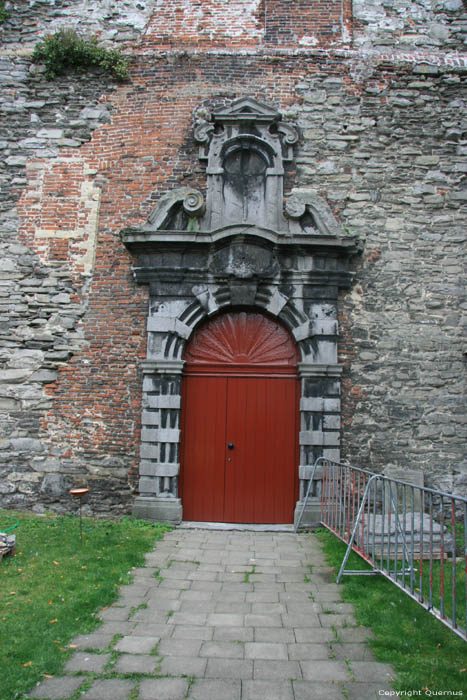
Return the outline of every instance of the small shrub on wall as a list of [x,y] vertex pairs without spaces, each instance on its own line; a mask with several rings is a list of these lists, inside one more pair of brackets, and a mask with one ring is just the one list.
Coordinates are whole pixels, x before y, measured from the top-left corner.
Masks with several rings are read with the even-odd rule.
[[70,71],[85,71],[90,68],[95,67],[101,68],[118,80],[122,82],[129,79],[128,68],[129,64],[119,51],[98,46],[97,37],[85,38],[73,29],[61,29],[53,35],[47,37],[36,45],[31,60],[36,63],[43,63],[46,68],[46,75],[49,80]]

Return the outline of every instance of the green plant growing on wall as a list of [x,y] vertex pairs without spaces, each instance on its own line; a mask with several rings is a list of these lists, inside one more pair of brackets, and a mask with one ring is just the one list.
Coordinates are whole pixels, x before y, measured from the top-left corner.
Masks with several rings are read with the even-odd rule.
[[9,18],[10,14],[9,12],[5,10],[5,0],[0,0],[0,24],[2,24]]
[[54,34],[47,37],[36,45],[31,60],[36,63],[43,63],[46,68],[46,78],[51,79],[70,71],[85,71],[90,68],[97,67],[102,69],[121,82],[129,79],[128,67],[130,62],[118,51],[99,46],[96,37],[86,38],[73,29],[61,29]]

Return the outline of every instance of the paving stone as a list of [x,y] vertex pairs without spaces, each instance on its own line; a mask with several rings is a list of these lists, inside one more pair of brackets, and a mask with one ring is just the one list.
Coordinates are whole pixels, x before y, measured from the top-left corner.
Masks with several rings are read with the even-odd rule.
[[[289,644],[288,647],[289,659],[298,661],[303,660],[305,661],[309,659],[312,660],[317,659],[326,660],[330,658],[330,652],[331,650],[328,644],[298,643],[296,644]],[[342,659],[346,657],[338,657]]]
[[140,700],[183,700],[186,696],[188,688],[188,683],[185,679],[166,678],[161,679],[146,679],[141,682],[139,690],[139,696]]
[[86,679],[84,676],[79,676],[67,677],[61,676],[44,680],[29,693],[28,697],[35,698],[47,698],[47,700],[59,700],[70,698]]
[[135,629],[137,623],[134,621],[123,622],[121,621],[110,621],[108,622],[104,622],[99,628],[99,634],[106,635],[111,635],[112,639],[116,634],[122,635],[129,634]]
[[281,614],[287,612],[285,605],[280,603],[254,603],[251,607],[251,613],[254,614],[264,615],[275,614]]
[[245,626],[262,627],[282,627],[282,620],[280,615],[259,615],[249,614],[245,616]]
[[220,591],[223,587],[223,584],[220,582],[208,581],[210,582],[193,581],[191,587],[189,585],[185,588],[191,588],[191,590],[211,591],[214,592]]
[[344,662],[339,660],[319,660],[313,661],[301,661],[300,664],[304,680],[327,681],[344,681],[349,680],[349,672]]
[[273,627],[256,627],[254,630],[254,642],[290,643],[294,643],[295,639],[294,630],[285,628]]
[[218,628],[195,626],[190,626],[176,625],[172,637],[174,639],[197,639],[205,641],[210,640],[213,638],[214,629]]
[[[244,617],[242,614],[224,613],[213,613],[207,616],[207,624],[210,626],[242,626],[244,622]],[[250,626],[249,624],[245,621],[245,625]]]
[[210,614],[215,612],[216,606],[215,601],[203,600],[197,601],[192,600],[188,601],[179,601],[179,612],[183,613],[192,614]]
[[[242,700],[294,700],[293,690],[291,681],[274,682],[263,680],[253,680],[249,681],[242,681]],[[311,696],[306,700],[311,700]]]
[[279,603],[279,593],[275,591],[270,591],[264,592],[255,590],[255,591],[246,594],[246,602],[251,603]]
[[254,642],[245,644],[245,658],[256,659],[281,659],[285,660],[288,659],[288,652],[286,644],[278,643],[272,643]]
[[106,634],[94,633],[89,635],[81,635],[74,638],[70,644],[81,649],[98,650],[103,650],[110,646],[115,636],[114,634]]
[[228,627],[218,626],[220,627],[208,628],[214,630],[213,640],[218,641],[240,641],[245,642],[254,640],[254,628],[250,627],[238,627],[234,626]]
[[156,599],[152,598],[147,601],[147,611],[141,609],[139,617],[144,619],[146,617],[152,617],[154,611],[162,611],[164,612],[172,610],[174,611],[178,611],[182,605],[182,601],[175,599],[170,598],[166,599],[158,598]]
[[150,589],[146,597],[149,602],[160,600],[175,600],[183,598],[181,597],[188,591],[182,591],[178,589],[175,590],[171,589],[164,589],[160,588]]
[[388,683],[394,675],[394,669],[388,664],[375,662],[361,661],[353,661],[350,666],[356,682],[376,682]]
[[244,642],[228,641],[216,641],[214,642],[205,642],[202,646],[199,655],[203,657],[225,658],[242,659],[244,658]]
[[[282,622],[285,627],[321,627],[320,616],[316,615],[318,614],[306,613],[305,612],[301,614],[297,613],[289,614],[287,613],[282,615]],[[327,617],[332,617],[330,616],[324,616]]]
[[158,647],[158,652],[160,656],[197,656],[200,650],[202,642],[199,640],[173,639],[162,640]]
[[106,609],[99,612],[99,618],[105,621],[127,621],[133,609],[129,606],[121,607],[114,606]]
[[208,660],[205,674],[206,678],[220,678],[243,679],[253,679],[253,662],[250,660],[224,659],[218,658],[212,658]]
[[187,700],[240,700],[241,694],[241,680],[215,680],[196,680],[187,696]]
[[197,590],[187,590],[179,593],[180,599],[183,601],[195,601],[212,600],[214,595],[213,591]]
[[89,690],[80,696],[80,700],[128,700],[130,694],[135,687],[135,681],[119,679],[105,679],[94,681]]
[[188,613],[176,612],[171,618],[171,624],[180,625],[194,625],[198,626],[206,624],[207,617],[209,616],[205,613]]
[[168,657],[164,657],[160,666],[160,675],[183,676],[205,677],[204,676],[207,663],[207,659],[198,657],[178,656],[172,656]]
[[162,639],[171,637],[175,627],[174,625],[165,623],[150,623],[139,622],[135,626],[131,636],[147,636],[158,637]]
[[[295,680],[292,682],[294,693],[294,700],[343,700],[348,696],[344,696],[341,691],[341,685],[336,682],[325,683],[321,682],[303,681]],[[364,697],[356,696],[351,700],[364,700]]]
[[145,674],[149,674],[154,673],[159,664],[159,659],[155,656],[140,654],[121,654],[118,659],[113,668],[114,671],[118,673],[124,673],[128,674],[132,673]]
[[274,679],[281,680],[302,679],[302,674],[299,663],[296,661],[274,660],[254,660],[254,679],[262,679],[269,680]]
[[159,643],[160,639],[159,637],[147,636],[124,636],[115,646],[116,651],[138,654],[147,654],[153,650],[155,646]]
[[110,654],[94,654],[83,652],[77,652],[69,659],[65,665],[64,670],[68,672],[78,672],[99,673],[103,672],[104,668],[110,659]]
[[219,613],[230,614],[246,614],[252,612],[252,605],[244,602],[224,601],[218,601],[215,605],[213,612]]

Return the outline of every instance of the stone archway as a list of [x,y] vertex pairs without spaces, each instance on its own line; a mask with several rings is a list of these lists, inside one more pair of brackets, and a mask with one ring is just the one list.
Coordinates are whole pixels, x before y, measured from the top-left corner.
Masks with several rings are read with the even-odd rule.
[[[298,137],[294,128],[282,121],[279,111],[248,98],[234,101],[230,107],[212,113],[211,121],[198,124],[195,130],[202,160],[206,160],[207,185],[206,202],[199,191],[181,187],[162,198],[142,228],[122,231],[123,244],[139,259],[133,271],[137,282],[150,285],[148,324],[148,358],[141,364],[144,376],[139,493],[133,511],[140,517],[177,522],[184,516],[179,491],[181,424],[181,393],[185,348],[198,324],[222,311],[242,307],[265,312],[288,328],[301,357],[297,367],[300,384],[299,466],[294,478],[299,477],[299,505],[309,482],[313,461],[320,455],[338,460],[340,439],[340,367],[337,362],[337,305],[339,288],[350,286],[349,257],[356,252],[354,240],[347,237],[324,200],[309,189],[294,190],[282,211],[284,162],[292,159],[292,148]],[[303,517],[304,524],[315,521],[317,497]],[[256,197],[261,178],[261,203]],[[267,167],[256,167],[260,159]]]

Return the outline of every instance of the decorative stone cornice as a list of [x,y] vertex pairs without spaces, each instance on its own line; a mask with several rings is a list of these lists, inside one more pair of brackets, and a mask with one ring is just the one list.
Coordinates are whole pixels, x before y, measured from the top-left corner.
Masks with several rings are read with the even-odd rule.
[[144,360],[140,363],[140,367],[144,375],[163,374],[181,374],[186,361],[169,359],[167,360]]

